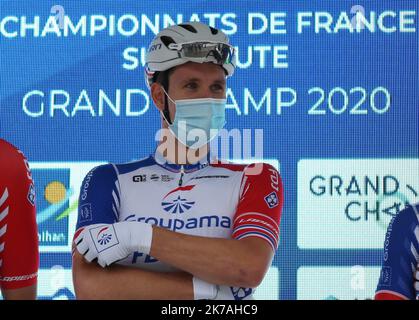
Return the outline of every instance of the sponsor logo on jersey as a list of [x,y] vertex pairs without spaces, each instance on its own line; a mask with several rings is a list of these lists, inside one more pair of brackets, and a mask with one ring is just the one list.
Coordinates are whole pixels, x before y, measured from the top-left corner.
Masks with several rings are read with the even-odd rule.
[[146,182],[146,176],[145,174],[143,175],[137,175],[133,176],[133,182]]
[[169,182],[173,180],[174,180],[174,178],[169,176],[170,175],[164,174],[159,176],[158,174],[151,174],[151,175],[147,177],[146,173],[141,175],[136,175],[132,177],[133,182],[147,182],[147,178],[152,181],[156,181]]
[[35,188],[32,182],[29,187],[28,194],[27,193],[27,198],[29,202],[32,206],[35,206]]
[[95,227],[89,230],[90,235],[94,241],[96,248],[98,252],[102,252],[118,244],[119,244],[119,242],[114,229],[113,225],[100,225],[102,226]]
[[92,221],[93,216],[92,215],[91,203],[86,203],[81,206],[79,210],[79,222],[81,223],[85,222]]
[[192,190],[196,185],[189,185],[191,186],[179,187],[173,190],[166,194],[162,200],[161,204],[164,210],[170,213],[175,214],[179,213],[180,214],[184,213],[190,209],[195,203],[195,201],[190,201],[186,199],[186,196],[190,190]]
[[230,217],[226,216],[210,215],[198,217],[194,217],[186,219],[172,219],[152,217],[146,217],[142,216],[138,217],[134,214],[128,216],[124,221],[136,221],[143,222],[159,226],[170,230],[175,231],[186,229],[211,228],[220,228],[231,229],[231,221]]
[[155,174],[151,174],[150,176],[150,180],[155,181],[159,181],[160,178],[159,175]]
[[388,266],[383,266],[382,268],[380,278],[381,276],[380,283],[381,285],[386,286],[391,286],[392,272],[392,268]]
[[279,202],[278,199],[278,198],[275,192],[272,192],[266,196],[265,197],[264,199],[267,204],[269,208],[273,208],[277,206]]
[[200,176],[194,177],[190,180],[197,179],[208,179],[213,178],[217,179],[228,178],[231,176],[225,175],[207,175],[205,176]]
[[37,277],[37,272],[30,274],[27,275],[13,276],[0,277],[0,281],[4,282],[8,282],[23,281],[29,280],[34,278]]
[[169,176],[170,175],[166,175],[164,174],[162,175],[161,176],[161,181],[164,182],[169,182],[173,180],[174,180],[174,178]]

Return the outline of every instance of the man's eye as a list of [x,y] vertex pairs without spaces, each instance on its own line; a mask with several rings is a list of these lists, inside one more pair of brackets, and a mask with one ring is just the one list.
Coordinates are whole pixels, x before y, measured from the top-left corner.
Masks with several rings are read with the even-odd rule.
[[212,85],[212,90],[215,91],[219,91],[224,90],[224,87],[222,85],[216,84],[214,85]]
[[195,89],[197,88],[197,84],[193,82],[187,84],[186,83],[185,88],[191,89]]

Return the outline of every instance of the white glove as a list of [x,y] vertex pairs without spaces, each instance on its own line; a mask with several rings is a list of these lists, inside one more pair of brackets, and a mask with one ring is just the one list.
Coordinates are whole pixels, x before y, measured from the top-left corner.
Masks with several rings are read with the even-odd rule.
[[152,241],[152,225],[141,222],[133,222],[125,221],[112,224],[95,224],[84,227],[74,241],[80,254],[89,262],[97,258],[100,266],[105,267],[117,261],[125,258],[131,254],[138,251],[149,255]]
[[194,276],[192,280],[193,284],[194,300],[210,299],[214,299],[217,295],[218,291],[218,286],[204,281],[198,278],[195,277]]
[[214,300],[252,300],[254,299],[252,295],[255,292],[256,288],[244,288],[238,287],[220,286],[217,295]]

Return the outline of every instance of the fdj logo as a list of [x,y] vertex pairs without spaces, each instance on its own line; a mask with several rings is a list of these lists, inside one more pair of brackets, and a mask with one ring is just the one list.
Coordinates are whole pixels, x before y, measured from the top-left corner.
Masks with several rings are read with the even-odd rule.
[[69,199],[71,195],[71,190],[69,190],[70,169],[33,169],[32,173],[35,183],[37,215],[38,233],[40,245],[59,246],[67,244],[68,230],[68,219],[64,218],[69,209]]
[[179,213],[181,214],[192,208],[196,201],[188,201],[185,197],[189,192],[191,190],[196,186],[191,184],[191,186],[179,187],[169,192],[163,199],[161,205],[165,211],[174,214]]

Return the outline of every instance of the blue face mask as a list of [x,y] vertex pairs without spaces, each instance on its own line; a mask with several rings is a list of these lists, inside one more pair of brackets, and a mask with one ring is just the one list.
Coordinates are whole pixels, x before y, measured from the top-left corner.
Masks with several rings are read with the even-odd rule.
[[195,99],[172,100],[166,92],[167,97],[176,104],[176,113],[173,122],[169,127],[171,131],[181,143],[188,147],[199,148],[211,141],[225,125],[225,113],[226,99],[203,98]]

